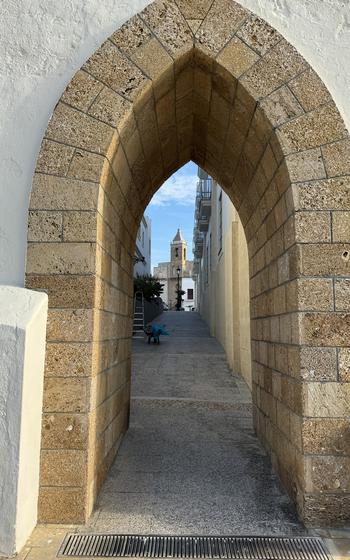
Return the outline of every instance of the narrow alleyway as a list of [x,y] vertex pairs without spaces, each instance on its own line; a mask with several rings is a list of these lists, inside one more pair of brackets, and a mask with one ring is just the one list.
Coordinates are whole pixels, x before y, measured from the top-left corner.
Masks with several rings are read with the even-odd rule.
[[280,487],[267,458],[255,436],[252,427],[250,393],[244,382],[229,370],[223,350],[215,338],[211,337],[205,324],[197,313],[166,312],[156,321],[166,323],[171,336],[161,338],[161,345],[148,345],[142,340],[134,340],[131,424],[97,503],[97,509],[90,522],[90,530],[134,533],[187,534],[303,534],[303,529],[286,494]]

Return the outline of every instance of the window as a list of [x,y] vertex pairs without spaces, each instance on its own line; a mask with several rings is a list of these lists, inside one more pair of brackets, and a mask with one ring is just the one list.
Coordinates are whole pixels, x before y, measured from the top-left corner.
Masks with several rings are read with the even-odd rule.
[[143,229],[142,234],[142,246],[144,247],[145,234]]
[[186,248],[184,248],[184,260],[186,260]]
[[218,253],[220,254],[222,251],[223,226],[222,219],[222,192],[221,190],[219,197],[218,217],[218,245],[219,249]]
[[179,256],[179,252],[178,248],[175,248],[175,257],[178,258]]
[[187,289],[187,299],[189,300],[193,300],[193,289]]

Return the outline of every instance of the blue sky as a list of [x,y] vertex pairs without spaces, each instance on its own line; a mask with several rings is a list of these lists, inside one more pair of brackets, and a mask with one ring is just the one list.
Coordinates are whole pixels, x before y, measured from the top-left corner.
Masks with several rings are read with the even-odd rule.
[[192,260],[192,242],[194,218],[194,207],[196,191],[197,175],[197,167],[193,162],[189,162],[169,178],[156,193],[146,209],[145,213],[152,221],[152,267],[156,266],[159,262],[169,261],[170,257],[170,243],[175,235],[178,227],[180,227],[188,246],[188,258]]

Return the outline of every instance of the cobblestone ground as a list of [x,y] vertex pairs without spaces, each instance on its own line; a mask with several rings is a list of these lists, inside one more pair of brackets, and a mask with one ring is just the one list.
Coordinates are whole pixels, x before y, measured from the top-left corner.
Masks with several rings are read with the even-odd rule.
[[90,522],[89,530],[137,533],[184,534],[304,534],[304,529],[297,519],[295,511],[273,472],[268,459],[254,434],[252,425],[250,392],[245,383],[229,370],[223,350],[215,338],[211,337],[206,326],[197,313],[184,313],[168,312],[156,321],[166,323],[170,337],[162,337],[160,345],[148,344],[142,340],[135,340],[133,354],[132,409],[130,427],[98,500],[97,509]]

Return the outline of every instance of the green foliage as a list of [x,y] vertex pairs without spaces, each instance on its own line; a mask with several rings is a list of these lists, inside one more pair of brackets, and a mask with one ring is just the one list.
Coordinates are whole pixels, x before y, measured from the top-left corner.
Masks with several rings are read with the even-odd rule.
[[134,280],[134,293],[138,291],[142,292],[144,299],[148,301],[152,301],[159,297],[163,291],[163,286],[157,277],[149,275],[138,275]]

